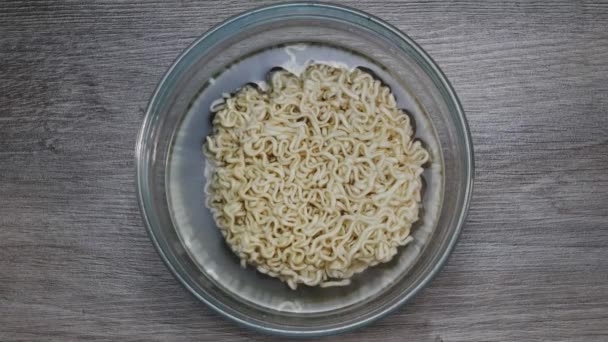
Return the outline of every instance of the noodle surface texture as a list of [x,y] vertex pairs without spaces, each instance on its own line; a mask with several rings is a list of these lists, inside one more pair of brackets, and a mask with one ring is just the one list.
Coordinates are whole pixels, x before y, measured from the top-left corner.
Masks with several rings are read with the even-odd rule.
[[268,76],[269,89],[264,91],[250,85],[214,104],[213,131],[204,144],[204,153],[215,169],[207,183],[207,204],[229,246],[239,257],[243,266],[250,264],[263,273],[280,279],[294,289],[300,284],[327,286],[348,285],[353,275],[371,266],[390,261],[396,255],[398,247],[409,243],[412,224],[418,220],[421,205],[423,165],[429,160],[429,154],[418,141],[413,139],[413,129],[407,114],[397,108],[395,99],[389,88],[361,69],[348,70],[321,64],[311,64],[298,76],[283,70],[271,71]]

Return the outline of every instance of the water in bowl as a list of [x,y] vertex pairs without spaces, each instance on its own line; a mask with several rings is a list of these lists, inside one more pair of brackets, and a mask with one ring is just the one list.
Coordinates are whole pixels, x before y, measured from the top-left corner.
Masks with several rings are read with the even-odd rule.
[[[363,305],[403,277],[407,277],[407,271],[414,263],[431,236],[436,225],[443,194],[442,159],[436,134],[427,115],[407,89],[407,85],[394,79],[389,71],[364,56],[333,46],[314,44],[293,44],[268,48],[246,56],[220,70],[206,84],[195,98],[174,136],[167,164],[166,190],[173,223],[184,246],[192,259],[200,268],[202,277],[208,278],[235,297],[270,311],[275,310],[285,313],[317,313],[336,309],[351,305]],[[267,73],[273,68],[282,67],[297,74],[312,62],[329,64],[348,68],[361,67],[367,68],[391,88],[399,106],[408,112],[415,123],[417,138],[423,141],[431,155],[432,161],[423,175],[426,186],[420,220],[412,231],[414,241],[401,249],[391,262],[370,268],[353,277],[351,284],[345,287],[327,288],[300,286],[294,292],[279,280],[257,272],[253,267],[241,268],[239,259],[225,243],[205,203],[205,168],[208,177],[210,171],[202,153],[202,142],[211,130],[211,104],[225,93],[229,93],[250,82],[258,83],[263,87]]]

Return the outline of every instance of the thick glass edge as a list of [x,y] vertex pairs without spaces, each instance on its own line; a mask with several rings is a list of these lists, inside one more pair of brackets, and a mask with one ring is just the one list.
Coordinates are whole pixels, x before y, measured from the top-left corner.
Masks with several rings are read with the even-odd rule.
[[[364,326],[385,316],[410,300],[434,278],[443,267],[458,240],[468,212],[473,189],[474,171],[474,153],[471,135],[461,104],[452,86],[443,73],[429,55],[414,41],[395,27],[374,16],[352,8],[330,4],[313,2],[292,2],[258,8],[230,18],[211,29],[195,41],[177,58],[158,84],[148,104],[144,120],[138,135],[135,151],[136,167],[136,184],[139,207],[149,236],[161,258],[177,279],[196,297],[215,311],[241,325],[259,331],[276,335],[300,337],[308,337],[337,334]],[[447,91],[448,97],[446,101],[456,111],[460,125],[459,134],[463,135],[466,159],[464,165],[466,183],[461,201],[463,205],[454,230],[438,261],[428,274],[406,295],[363,320],[319,330],[294,330],[280,329],[262,326],[229,313],[211,298],[204,297],[192,288],[179,270],[175,268],[161,243],[155,236],[153,227],[157,224],[149,219],[150,210],[149,195],[146,184],[148,180],[148,172],[145,166],[145,141],[157,117],[157,110],[170,86],[188,63],[187,59],[193,54],[197,55],[225,37],[253,23],[283,15],[298,16],[297,10],[309,11],[299,16],[315,16],[342,20],[362,26],[386,37],[398,45],[405,44],[414,50],[428,75]]]

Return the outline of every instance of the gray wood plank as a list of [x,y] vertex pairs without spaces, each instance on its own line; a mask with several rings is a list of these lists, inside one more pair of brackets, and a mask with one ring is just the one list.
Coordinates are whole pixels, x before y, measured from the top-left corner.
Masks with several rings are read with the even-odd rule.
[[[115,341],[280,341],[238,327],[217,316],[183,289],[164,266],[147,237],[138,211],[134,189],[134,144],[148,98],[167,67],[192,40],[223,19],[269,1],[11,1],[0,2],[0,341]],[[476,185],[469,218],[459,244],[442,273],[411,304],[363,330],[327,339],[342,342],[369,340],[396,341],[608,341],[608,91],[608,3],[603,1],[357,1],[339,1],[382,17],[407,33],[433,56],[456,88],[465,108],[472,131],[476,155]]]

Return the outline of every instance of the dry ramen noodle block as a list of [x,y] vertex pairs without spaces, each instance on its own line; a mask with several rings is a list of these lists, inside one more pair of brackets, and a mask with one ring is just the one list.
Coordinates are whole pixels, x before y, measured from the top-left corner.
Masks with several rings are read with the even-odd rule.
[[418,220],[421,201],[423,165],[429,160],[429,153],[414,138],[409,116],[396,107],[396,101],[390,90],[370,74],[359,69],[349,70],[313,63],[299,77],[284,70],[274,70],[268,76],[269,89],[265,92],[249,84],[214,107],[213,131],[204,144],[204,154],[215,167],[207,188],[207,204],[228,245],[239,257],[243,266],[250,263],[263,273],[280,279],[294,289],[300,284],[327,286],[347,285],[353,275],[375,265],[389,261],[397,254],[397,249],[411,241],[410,231],[412,224]]

